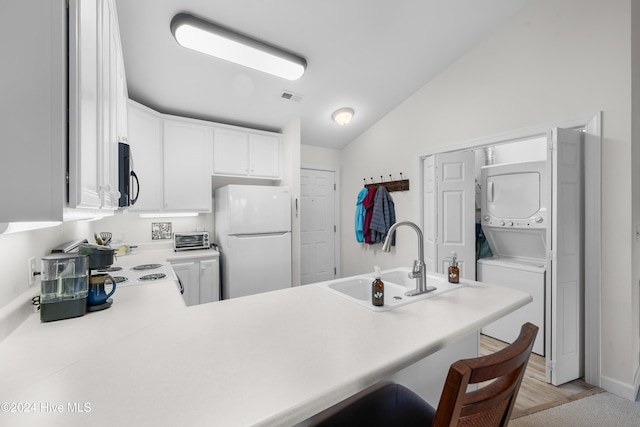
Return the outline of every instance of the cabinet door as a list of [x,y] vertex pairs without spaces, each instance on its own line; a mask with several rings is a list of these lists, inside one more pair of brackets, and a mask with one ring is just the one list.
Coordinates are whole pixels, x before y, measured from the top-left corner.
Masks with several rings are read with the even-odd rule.
[[102,0],[102,27],[99,33],[101,40],[101,59],[102,66],[98,69],[101,88],[99,115],[99,126],[101,130],[100,153],[98,157],[100,176],[100,191],[101,207],[108,209],[117,209],[119,196],[118,185],[118,118],[117,114],[118,94],[117,78],[118,74],[118,51],[120,50],[118,29],[115,19],[115,12],[113,0]]
[[211,174],[209,165],[210,159],[211,134],[212,128],[194,123],[172,120],[164,120],[163,134],[164,156],[164,210],[175,212],[211,212]]
[[220,300],[219,267],[218,258],[213,258],[215,259],[200,260],[200,298],[199,300],[200,304],[217,301]]
[[139,197],[135,205],[128,209],[132,212],[158,212],[162,209],[163,201],[162,156],[162,125],[161,120],[155,112],[131,101],[128,104],[128,125],[129,141],[133,163],[133,168],[137,175],[141,186]]
[[69,22],[69,39],[75,42],[75,49],[69,50],[69,203],[71,207],[113,210],[118,208],[117,147],[117,60],[118,52],[121,48],[113,0],[103,0],[96,2],[74,2],[70,3]]
[[75,49],[69,49],[69,207],[99,208],[101,204],[100,189],[101,173],[100,158],[103,154],[101,148],[102,139],[99,124],[99,103],[102,95],[99,78],[99,69],[102,65],[100,38],[98,36],[99,29],[102,28],[101,15],[101,3],[76,1],[69,4],[69,39],[75,41]]
[[257,134],[250,134],[249,139],[250,144],[249,147],[250,158],[249,175],[256,177],[273,178],[281,179],[281,174],[280,160],[281,158],[281,147],[280,138],[277,136]]
[[248,134],[244,132],[235,131],[227,129],[216,128],[214,133],[213,174],[224,175],[246,176],[249,172],[248,161],[249,157],[248,150]]
[[187,306],[196,305],[199,303],[199,289],[200,285],[199,282],[200,279],[199,274],[199,263],[195,261],[184,261],[186,262],[175,263],[171,263],[173,269],[176,274],[183,289],[183,298]]
[[[0,222],[39,221],[62,221],[66,195],[67,96],[66,18],[67,11],[63,2],[47,0],[43,1],[3,1],[1,7],[0,37],[3,41],[1,49],[3,60],[0,84],[0,126],[3,151],[0,157]],[[69,21],[73,22],[73,0],[70,5]],[[28,18],[28,30],[24,20]]]
[[123,52],[121,42],[115,1],[112,6],[112,25],[114,29],[115,56],[116,64],[115,68],[116,76],[116,138],[117,142],[128,142],[127,106],[128,94],[124,64]]

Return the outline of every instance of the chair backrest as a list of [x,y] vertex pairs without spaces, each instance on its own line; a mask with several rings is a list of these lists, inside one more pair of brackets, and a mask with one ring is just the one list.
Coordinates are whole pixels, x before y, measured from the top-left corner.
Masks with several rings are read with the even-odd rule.
[[[520,336],[509,346],[493,354],[470,359],[460,360],[451,365],[434,419],[433,427],[455,426],[474,427],[483,427],[504,426],[508,424],[533,346],[538,327],[530,323],[522,325]],[[473,391],[467,391],[467,385],[476,384],[493,380],[493,381]]]

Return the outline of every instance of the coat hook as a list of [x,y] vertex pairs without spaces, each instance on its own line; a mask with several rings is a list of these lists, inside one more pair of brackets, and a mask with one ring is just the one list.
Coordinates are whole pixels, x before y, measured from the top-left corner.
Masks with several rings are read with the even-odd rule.
[[400,172],[401,181],[402,180],[404,180],[402,172]]
[[384,182],[383,177],[381,174],[380,178],[381,178],[380,182],[383,183]]
[[390,181],[394,180],[392,178],[392,176],[393,175],[389,174],[389,181]]
[[371,182],[373,185],[374,181],[373,177],[369,178],[371,179]]

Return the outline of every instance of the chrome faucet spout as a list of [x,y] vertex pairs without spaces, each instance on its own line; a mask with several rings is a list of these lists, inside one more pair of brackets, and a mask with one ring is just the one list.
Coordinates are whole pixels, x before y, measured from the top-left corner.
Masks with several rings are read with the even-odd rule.
[[416,231],[418,239],[418,259],[414,261],[413,268],[408,277],[416,279],[416,289],[405,293],[408,296],[413,296],[423,294],[434,290],[437,288],[427,286],[426,275],[426,265],[424,261],[424,241],[423,234],[419,227],[414,223],[409,221],[401,221],[393,224],[390,228],[383,244],[382,251],[386,252],[390,252],[391,243],[393,234],[399,226],[408,226]]

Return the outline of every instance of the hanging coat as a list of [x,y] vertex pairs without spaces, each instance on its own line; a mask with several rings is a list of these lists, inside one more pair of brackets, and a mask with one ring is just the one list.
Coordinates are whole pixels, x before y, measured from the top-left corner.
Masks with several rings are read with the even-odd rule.
[[355,220],[355,230],[356,238],[357,242],[364,242],[364,233],[365,209],[363,205],[363,202],[368,193],[368,188],[362,188],[358,194],[357,199],[356,205]]
[[370,225],[373,214],[373,208],[376,191],[376,187],[369,187],[368,192],[363,202],[363,206],[365,209],[364,232],[364,239],[365,243],[371,243],[371,234]]
[[[377,190],[375,196],[373,208],[373,213],[370,226],[372,243],[379,243],[383,242],[390,228],[396,221],[394,203],[385,186],[380,186]],[[395,232],[390,244],[395,245]]]

